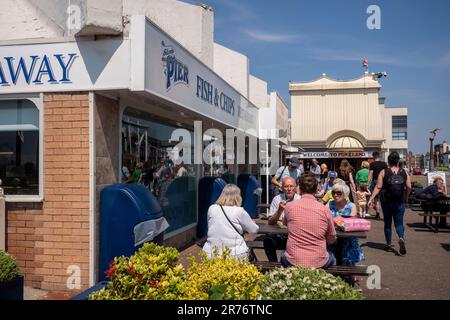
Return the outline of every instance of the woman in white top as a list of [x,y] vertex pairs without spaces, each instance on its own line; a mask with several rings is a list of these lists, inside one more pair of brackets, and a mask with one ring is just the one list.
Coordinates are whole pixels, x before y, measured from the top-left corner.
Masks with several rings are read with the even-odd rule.
[[252,220],[249,214],[241,207],[242,199],[240,195],[240,190],[235,184],[227,184],[215,204],[211,205],[208,211],[208,228],[207,241],[202,249],[207,253],[208,257],[211,257],[215,248],[217,248],[219,256],[227,246],[231,251],[229,256],[241,259],[248,259],[249,250],[242,236],[244,232],[253,233],[258,233],[259,227]]

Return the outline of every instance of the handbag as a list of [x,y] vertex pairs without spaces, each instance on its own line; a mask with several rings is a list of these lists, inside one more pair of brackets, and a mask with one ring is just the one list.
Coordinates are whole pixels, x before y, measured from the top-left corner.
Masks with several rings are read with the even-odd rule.
[[340,230],[344,232],[361,231],[370,231],[371,227],[371,224],[369,220],[358,218],[345,218],[341,216],[339,216],[334,219],[334,225]]
[[[236,232],[241,236],[245,243],[245,240],[243,236],[229,219],[225,212],[225,211],[221,204],[220,207],[227,220]],[[249,254],[248,258],[250,262],[256,261],[257,260],[256,256],[253,251],[253,250],[249,248]]]

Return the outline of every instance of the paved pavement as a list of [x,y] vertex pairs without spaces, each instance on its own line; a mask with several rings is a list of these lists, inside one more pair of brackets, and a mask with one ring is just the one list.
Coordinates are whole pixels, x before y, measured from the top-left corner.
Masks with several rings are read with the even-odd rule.
[[[367,260],[360,264],[370,265],[378,265],[381,270],[381,290],[368,290],[365,281],[359,282],[367,299],[450,299],[450,228],[436,234],[422,225],[423,217],[418,216],[418,212],[407,209],[405,213],[405,235],[407,254],[399,257],[398,252],[385,252],[382,247],[385,242],[382,221],[372,220],[372,229],[369,233],[367,240],[361,242],[365,251]],[[393,237],[393,243],[398,251],[398,238],[394,230]]]
[[[368,265],[376,265],[380,267],[381,275],[381,289],[369,290],[366,285],[367,278],[359,278],[359,285],[368,300],[397,299],[450,299],[450,228],[436,234],[422,225],[423,218],[418,216],[418,212],[407,209],[405,215],[405,236],[407,252],[406,256],[400,256],[394,252],[387,252],[383,250],[384,241],[383,222],[379,220],[372,220],[372,229],[368,234],[368,238],[360,241],[365,251],[366,260],[360,264]],[[51,293],[25,288],[25,299],[48,299],[53,300],[70,298],[70,295],[62,293]],[[180,261],[185,267],[189,264],[188,257],[192,255],[197,256],[201,249],[198,245],[194,244],[180,253]],[[263,250],[255,250],[259,259],[266,259]],[[393,237],[393,243],[398,251],[398,238],[394,230]]]
[[[360,243],[365,251],[366,260],[359,264],[364,265],[375,265],[380,267],[381,283],[381,289],[375,289],[369,290],[367,286],[367,277],[358,278],[359,286],[363,291],[367,300],[416,299],[450,299],[450,228],[436,234],[422,225],[423,218],[419,216],[417,212],[407,209],[405,213],[405,235],[407,254],[402,257],[396,252],[387,252],[383,250],[385,241],[384,234],[384,221],[371,219],[372,227],[367,239],[361,239]],[[198,245],[193,245],[181,253],[180,261],[187,266],[189,256],[198,254],[201,249]],[[259,260],[267,260],[264,251],[256,248],[255,252]],[[397,234],[393,231],[393,243],[397,252],[399,249]]]

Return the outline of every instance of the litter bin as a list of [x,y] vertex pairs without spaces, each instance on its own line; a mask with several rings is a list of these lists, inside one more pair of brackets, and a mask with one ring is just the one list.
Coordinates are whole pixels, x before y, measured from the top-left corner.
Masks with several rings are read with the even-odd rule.
[[260,191],[258,182],[254,176],[247,174],[242,174],[238,176],[237,184],[241,191],[241,196],[243,201],[242,205],[247,212],[254,220],[257,216],[257,203],[258,205]]
[[223,188],[225,187],[226,183],[223,179],[216,177],[204,177],[199,180],[198,197],[198,201],[199,215],[197,231],[197,237],[201,238],[206,235],[208,231],[207,218],[207,213],[210,206],[216,202],[222,192]]
[[99,281],[106,280],[105,271],[109,269],[109,264],[115,257],[123,255],[130,256],[143,244],[151,241],[162,245],[164,231],[170,226],[163,216],[163,212],[157,200],[144,186],[135,184],[116,184],[104,188],[100,194],[100,239],[99,262]]

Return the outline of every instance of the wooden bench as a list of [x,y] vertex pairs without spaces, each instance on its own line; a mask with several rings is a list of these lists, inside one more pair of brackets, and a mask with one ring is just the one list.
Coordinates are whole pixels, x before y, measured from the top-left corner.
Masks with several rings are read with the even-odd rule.
[[[324,270],[332,275],[339,276],[369,276],[368,270],[368,266],[343,266],[334,265]],[[282,267],[281,262],[260,261],[256,261],[251,263],[261,269],[261,271],[266,272],[278,267]]]
[[[340,277],[344,281],[352,286],[355,286],[357,282],[355,276],[368,276],[370,275],[368,271],[368,266],[342,266],[333,265],[327,269],[323,270],[332,275]],[[274,269],[275,268],[281,268],[282,266],[281,262],[260,261],[256,261],[251,263],[256,266],[264,273]]]
[[[446,217],[450,218],[450,214],[444,214],[434,213],[422,212],[424,213],[419,213],[419,216],[423,216],[424,220],[423,221],[424,225],[436,233],[440,232],[439,231],[439,225],[440,221],[439,221],[441,217]],[[432,219],[433,218],[435,218],[435,222],[433,226]],[[429,220],[427,223],[427,218],[429,218]]]
[[254,261],[257,261],[257,258],[254,252],[254,249],[264,249],[264,246],[263,241],[246,241],[246,243],[249,249],[250,253],[249,257],[250,256]]

